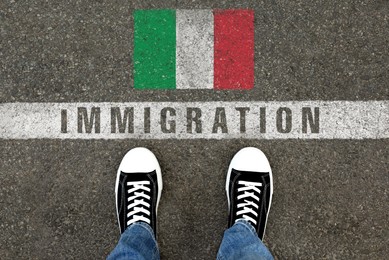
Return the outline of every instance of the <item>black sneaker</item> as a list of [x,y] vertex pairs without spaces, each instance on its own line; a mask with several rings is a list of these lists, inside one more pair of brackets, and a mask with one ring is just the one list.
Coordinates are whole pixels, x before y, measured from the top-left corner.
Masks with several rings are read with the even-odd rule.
[[118,169],[115,189],[117,214],[120,231],[122,234],[128,226],[138,221],[142,221],[150,225],[156,235],[156,221],[158,204],[160,199],[162,188],[162,178],[159,164],[154,154],[148,149],[139,147],[128,151],[122,160]]
[[270,208],[272,198],[273,188],[271,167],[266,157],[263,152],[256,148],[248,147],[239,151],[233,158],[230,164],[227,175],[226,188],[229,210],[229,214],[228,227],[231,227],[238,219],[244,219],[250,223],[255,229],[260,239],[263,240],[268,215]]

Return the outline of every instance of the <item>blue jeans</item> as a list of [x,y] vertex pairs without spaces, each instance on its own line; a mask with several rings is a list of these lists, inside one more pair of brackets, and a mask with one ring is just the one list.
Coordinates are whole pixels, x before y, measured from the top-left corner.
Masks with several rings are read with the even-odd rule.
[[[272,255],[257,235],[254,228],[245,220],[239,220],[230,228],[225,231],[223,239],[216,258],[222,260],[233,259],[273,259]],[[156,259],[160,259],[159,251],[152,228],[147,224],[143,222],[137,222],[128,227],[123,234],[122,234],[118,244],[108,257],[107,260],[116,259],[133,259],[138,260],[142,259],[147,260]]]

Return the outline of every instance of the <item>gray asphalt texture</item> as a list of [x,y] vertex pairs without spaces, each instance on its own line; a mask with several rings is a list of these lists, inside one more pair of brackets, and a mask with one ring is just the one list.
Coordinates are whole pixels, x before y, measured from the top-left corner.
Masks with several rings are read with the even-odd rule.
[[[210,1],[58,1],[12,1],[0,2],[0,102],[190,101],[297,100],[389,100],[389,2],[384,0],[372,1]],[[117,167],[126,151],[137,146],[146,146],[155,153],[161,164],[164,184],[158,219],[158,239],[162,259],[214,259],[227,223],[227,204],[224,188],[226,171],[231,158],[241,147],[254,146],[263,150],[270,160],[274,177],[274,197],[264,242],[277,259],[385,259],[389,253],[389,140],[238,140],[0,140],[0,259],[102,259],[113,249],[119,237],[115,211],[114,188]],[[250,8],[255,10],[255,89],[251,91],[184,90],[180,91],[133,91],[132,52],[133,23],[132,11],[141,8],[203,9],[208,8]]]

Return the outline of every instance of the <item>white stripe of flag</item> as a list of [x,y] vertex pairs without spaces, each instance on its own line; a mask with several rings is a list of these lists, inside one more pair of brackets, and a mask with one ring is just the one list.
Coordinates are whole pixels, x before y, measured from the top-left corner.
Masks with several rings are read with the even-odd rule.
[[214,65],[214,20],[212,10],[176,10],[176,85],[177,89],[187,89],[200,88],[213,89]]

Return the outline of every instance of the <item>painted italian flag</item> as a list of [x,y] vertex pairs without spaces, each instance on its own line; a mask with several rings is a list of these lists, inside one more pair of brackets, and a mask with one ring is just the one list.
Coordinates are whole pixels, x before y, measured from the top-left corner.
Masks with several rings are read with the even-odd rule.
[[135,10],[134,15],[134,52],[133,56],[134,70],[134,85],[136,89],[252,89],[254,84],[254,12],[250,10],[242,10]]

